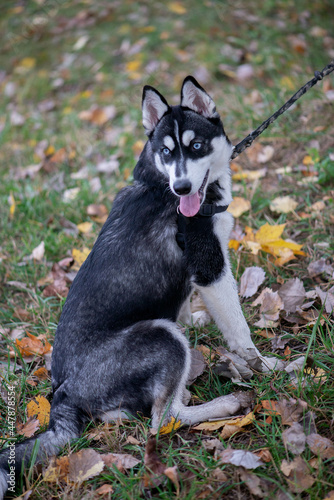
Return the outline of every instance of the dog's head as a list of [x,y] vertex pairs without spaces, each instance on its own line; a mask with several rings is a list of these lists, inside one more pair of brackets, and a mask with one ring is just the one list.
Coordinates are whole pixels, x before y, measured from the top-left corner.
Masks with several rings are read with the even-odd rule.
[[204,199],[208,185],[222,177],[222,171],[227,168],[233,148],[224,131],[223,125],[212,99],[192,76],[188,76],[183,83],[181,91],[181,101],[179,106],[169,106],[166,100],[157,90],[149,86],[144,86],[142,103],[143,117],[143,124],[150,141],[155,165],[168,181],[171,191],[180,198],[180,210],[186,217],[191,217],[197,214]]

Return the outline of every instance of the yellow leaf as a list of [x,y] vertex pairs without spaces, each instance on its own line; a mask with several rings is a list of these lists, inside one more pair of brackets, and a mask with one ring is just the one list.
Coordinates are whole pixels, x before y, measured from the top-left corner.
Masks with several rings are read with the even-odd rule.
[[49,423],[50,411],[50,404],[48,400],[44,397],[39,395],[35,398],[36,402],[32,400],[27,405],[27,413],[28,417],[36,416],[39,421],[41,426],[45,425]]
[[129,72],[134,72],[138,71],[141,65],[141,61],[139,60],[132,60],[134,61],[129,61],[126,65],[126,70]]
[[141,28],[140,32],[141,31],[145,33],[150,33],[156,31],[156,27],[154,26],[148,26]]
[[170,2],[168,5],[168,9],[172,12],[178,14],[185,14],[187,11],[185,7],[180,2],[174,1],[176,2]]
[[89,255],[90,251],[87,247],[84,247],[82,251],[78,249],[72,249],[72,257],[74,258],[75,262],[73,266],[72,267],[73,270],[78,270]]
[[160,428],[159,434],[168,434],[177,429],[181,426],[181,420],[175,421],[177,420],[173,417],[171,417],[171,420],[165,425]]
[[262,245],[276,240],[280,237],[284,230],[286,224],[274,225],[270,225],[267,223],[260,227],[260,228],[255,235],[255,241],[261,244]]
[[229,248],[233,249],[237,251],[240,245],[240,241],[234,240],[236,239],[231,239],[229,242]]
[[251,209],[251,205],[250,201],[245,199],[241,197],[235,197],[231,203],[230,204],[227,211],[231,213],[235,218],[239,217],[244,213]]
[[314,162],[311,156],[309,155],[307,155],[303,158],[302,163],[306,166],[314,165]]
[[93,224],[92,223],[87,221],[88,222],[82,222],[84,223],[77,224],[77,227],[80,232],[85,234],[90,232],[92,229]]
[[44,151],[46,157],[47,156],[51,156],[55,153],[55,149],[54,146],[51,145]]
[[31,69],[35,67],[36,63],[36,59],[29,57],[25,57],[27,58],[23,58],[19,63],[18,66],[28,69]]
[[281,80],[280,82],[281,86],[285,88],[290,90],[294,90],[295,86],[291,78],[287,76],[284,76]]
[[250,249],[253,255],[257,255],[261,248],[261,244],[257,242],[251,241],[249,241],[245,240],[244,243],[245,248]]
[[296,209],[298,202],[294,200],[289,196],[285,196],[283,197],[278,197],[273,200],[270,204],[270,210],[277,213],[288,213]]
[[247,415],[230,419],[225,419],[209,422],[203,422],[192,429],[197,430],[202,430],[213,431],[225,426],[230,425],[239,428],[241,428],[252,423],[255,419],[254,412],[249,412]]
[[8,202],[10,206],[10,218],[12,219],[14,215],[16,208],[16,204],[15,199],[11,191],[10,194],[8,198]]

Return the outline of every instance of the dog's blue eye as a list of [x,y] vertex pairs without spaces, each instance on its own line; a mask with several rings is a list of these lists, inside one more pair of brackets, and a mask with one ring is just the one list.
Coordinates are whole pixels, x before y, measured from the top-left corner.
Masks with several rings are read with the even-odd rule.
[[192,147],[193,147],[194,150],[198,150],[202,147],[202,143],[198,142],[195,142]]
[[170,150],[166,147],[162,150],[164,154],[165,156],[166,154],[166,156],[170,154]]

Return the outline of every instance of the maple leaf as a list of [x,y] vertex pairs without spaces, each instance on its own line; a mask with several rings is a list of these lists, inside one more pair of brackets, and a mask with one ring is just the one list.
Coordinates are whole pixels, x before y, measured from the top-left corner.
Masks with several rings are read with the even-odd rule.
[[27,413],[28,417],[32,417],[37,416],[37,419],[42,427],[44,425],[49,424],[50,412],[51,407],[49,401],[44,397],[39,395],[35,398],[36,402],[32,400],[27,405]]
[[40,355],[40,357],[51,350],[51,346],[47,340],[46,340],[45,336],[41,335],[37,337],[27,332],[28,337],[23,338],[22,340],[16,338],[16,344],[22,356]]

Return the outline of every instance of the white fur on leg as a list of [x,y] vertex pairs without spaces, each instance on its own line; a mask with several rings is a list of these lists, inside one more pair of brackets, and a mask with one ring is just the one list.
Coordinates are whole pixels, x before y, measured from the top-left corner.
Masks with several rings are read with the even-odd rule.
[[197,287],[210,313],[221,331],[231,350],[235,352],[244,359],[248,361],[258,358],[262,361],[260,370],[264,372],[274,369],[282,369],[282,363],[275,358],[271,358],[263,357],[255,346],[251,337],[251,333],[242,311],[237,291],[237,287],[228,262],[226,261],[225,273],[218,281],[207,287]]

